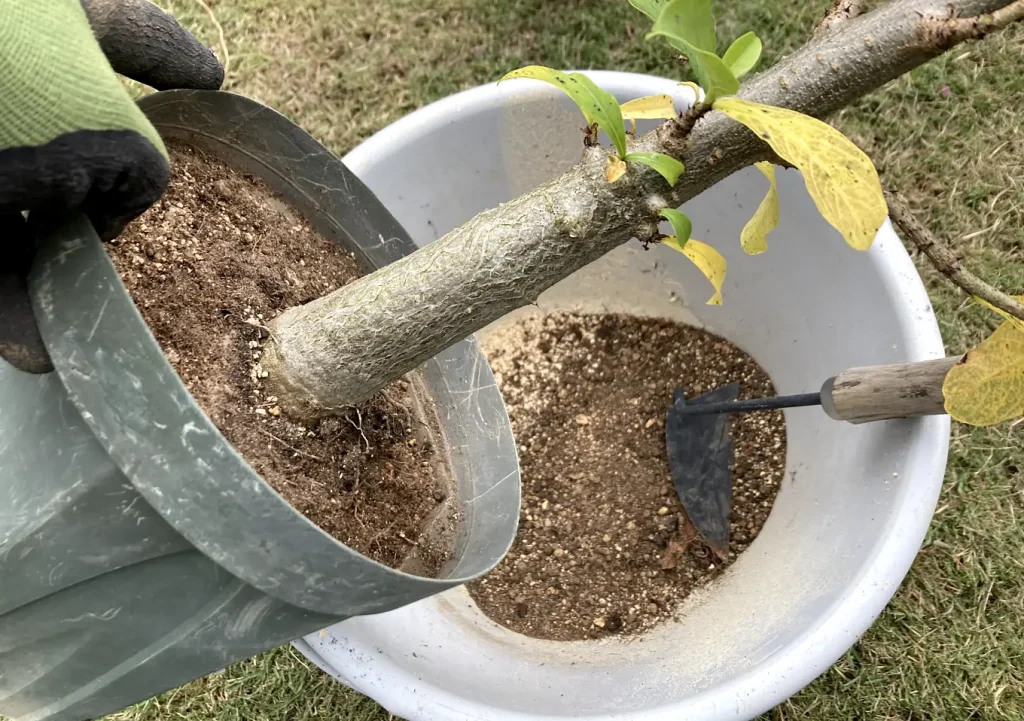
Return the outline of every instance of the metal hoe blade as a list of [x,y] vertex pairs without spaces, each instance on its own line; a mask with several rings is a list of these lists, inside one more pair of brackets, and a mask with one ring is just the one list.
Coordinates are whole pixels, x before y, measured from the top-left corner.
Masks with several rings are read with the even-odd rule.
[[674,486],[689,518],[701,536],[720,559],[728,555],[732,498],[732,477],[733,443],[728,434],[728,415],[686,415],[682,409],[696,405],[736,401],[739,391],[739,383],[733,383],[687,401],[682,389],[676,389],[673,404],[666,413],[666,442],[669,464]]

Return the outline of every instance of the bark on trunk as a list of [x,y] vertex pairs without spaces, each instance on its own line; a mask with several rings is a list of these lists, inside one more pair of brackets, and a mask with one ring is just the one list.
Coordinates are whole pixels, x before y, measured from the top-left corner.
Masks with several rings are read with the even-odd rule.
[[[327,296],[284,312],[272,325],[272,338],[262,359],[269,387],[289,413],[309,417],[361,401],[453,343],[517,308],[533,302],[543,290],[631,238],[656,238],[659,209],[676,207],[743,167],[772,156],[770,149],[738,123],[712,111],[691,124],[686,117],[665,124],[635,141],[634,148],[667,153],[683,161],[687,170],[674,189],[653,172],[631,165],[629,175],[611,186],[604,179],[607,151],[595,148],[587,150],[580,165],[531,192],[478,216],[425,248]],[[901,0],[845,22],[743,85],[739,96],[760,103],[783,106],[821,118],[947,50],[960,40],[943,31],[952,12],[966,18],[1009,6],[1008,0]]]

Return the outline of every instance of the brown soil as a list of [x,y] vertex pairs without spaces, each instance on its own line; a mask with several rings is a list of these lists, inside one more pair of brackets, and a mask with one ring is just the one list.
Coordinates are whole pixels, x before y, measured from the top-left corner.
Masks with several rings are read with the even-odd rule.
[[672,615],[686,594],[717,576],[750,544],[765,523],[785,471],[785,426],[780,411],[732,416],[731,432],[735,447],[733,502],[730,555],[721,563],[700,540],[688,541],[693,532],[672,485],[665,446],[664,418],[676,387],[683,387],[688,398],[736,380],[741,383],[740,398],[775,395],[770,379],[751,358],[725,340],[701,330],[667,321],[620,315],[576,315],[561,313],[513,324],[490,337],[485,346],[509,411],[523,473],[523,499],[518,536],[507,558],[484,579],[470,586],[470,593],[485,614],[509,628],[536,638],[574,640],[640,633]]
[[172,179],[164,197],[109,245],[110,256],[149,327],[197,402],[244,458],[296,509],[339,541],[382,563],[423,575],[436,575],[450,554],[455,519],[448,498],[451,477],[435,419],[425,413],[419,377],[413,373],[359,407],[308,428],[281,416],[275,398],[264,393],[259,362],[268,322],[286,308],[313,300],[361,276],[354,256],[322,237],[257,179],[238,173],[192,148],[171,147]]

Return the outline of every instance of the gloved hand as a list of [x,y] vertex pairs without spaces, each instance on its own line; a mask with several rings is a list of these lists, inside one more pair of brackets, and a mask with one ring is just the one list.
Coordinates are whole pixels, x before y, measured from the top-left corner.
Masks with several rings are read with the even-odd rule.
[[53,218],[84,211],[103,239],[111,239],[160,197],[170,177],[167,154],[159,136],[115,76],[115,71],[159,89],[179,88],[218,89],[223,81],[223,70],[215,56],[169,16],[145,0],[67,0],[0,0],[0,355],[23,369],[41,373],[50,366],[32,317],[25,280],[33,250],[22,211]]

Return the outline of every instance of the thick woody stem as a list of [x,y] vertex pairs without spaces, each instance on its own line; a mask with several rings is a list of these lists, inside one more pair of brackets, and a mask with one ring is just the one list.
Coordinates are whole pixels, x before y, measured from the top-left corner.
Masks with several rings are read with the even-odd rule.
[[[683,161],[687,170],[673,189],[656,174],[635,166],[616,184],[605,182],[606,150],[589,148],[580,165],[531,192],[480,215],[421,250],[327,296],[283,313],[272,325],[273,339],[263,357],[269,385],[291,415],[314,416],[344,405],[359,402],[445,348],[517,308],[534,301],[543,290],[631,238],[655,239],[660,208],[677,207],[741,168],[771,156],[771,150],[744,127],[713,110],[694,120],[693,114],[670,122],[633,142],[633,149],[665,152]],[[743,86],[741,98],[823,117],[947,50],[948,44],[926,31],[933,23],[948,22],[951,7],[960,18],[1007,8],[1007,0],[902,0],[844,22]],[[694,124],[688,133],[680,132],[680,123]]]
[[969,295],[974,296],[1015,317],[1024,321],[1024,305],[1005,293],[985,282],[963,266],[954,251],[930,232],[913,214],[902,197],[896,192],[886,189],[884,192],[891,220],[901,232],[905,239],[909,241],[923,253],[937,270]]

